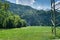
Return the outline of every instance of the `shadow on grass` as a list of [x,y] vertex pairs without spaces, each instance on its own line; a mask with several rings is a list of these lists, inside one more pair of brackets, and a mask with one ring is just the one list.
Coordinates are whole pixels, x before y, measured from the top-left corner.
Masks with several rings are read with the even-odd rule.
[[0,30],[5,30],[17,28],[24,28],[22,27],[17,27],[7,28],[3,27],[5,28],[0,28]]

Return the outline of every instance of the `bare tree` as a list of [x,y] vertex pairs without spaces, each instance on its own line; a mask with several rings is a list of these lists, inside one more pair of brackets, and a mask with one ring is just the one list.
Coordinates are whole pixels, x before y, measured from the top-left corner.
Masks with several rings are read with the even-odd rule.
[[52,28],[52,32],[56,38],[56,25],[55,14],[55,0],[51,0],[51,21],[53,25]]

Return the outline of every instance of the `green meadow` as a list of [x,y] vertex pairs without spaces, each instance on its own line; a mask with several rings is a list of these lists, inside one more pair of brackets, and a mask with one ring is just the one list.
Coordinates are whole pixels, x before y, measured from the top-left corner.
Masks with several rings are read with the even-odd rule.
[[[41,26],[29,26],[27,27],[18,28],[8,29],[0,29],[0,40],[53,40],[54,38],[54,37],[51,31],[51,27]],[[57,31],[57,39],[59,39],[60,37],[60,31],[58,27],[56,31]]]

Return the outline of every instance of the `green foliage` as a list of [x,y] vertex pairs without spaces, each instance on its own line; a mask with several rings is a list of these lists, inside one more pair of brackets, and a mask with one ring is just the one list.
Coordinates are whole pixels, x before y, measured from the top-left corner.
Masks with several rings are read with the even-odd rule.
[[21,16],[16,15],[12,15],[11,13],[7,15],[10,15],[6,17],[5,18],[3,21],[3,27],[6,28],[14,28],[25,27],[26,26],[26,22],[19,17]]
[[25,21],[20,21],[22,20],[19,15],[16,15],[12,13],[12,12],[8,10],[9,6],[7,3],[4,3],[0,2],[1,3],[0,6],[1,6],[0,9],[0,28],[14,28],[21,27],[25,26]]
[[26,21],[22,19],[21,22],[23,27],[26,27],[27,26],[27,22]]

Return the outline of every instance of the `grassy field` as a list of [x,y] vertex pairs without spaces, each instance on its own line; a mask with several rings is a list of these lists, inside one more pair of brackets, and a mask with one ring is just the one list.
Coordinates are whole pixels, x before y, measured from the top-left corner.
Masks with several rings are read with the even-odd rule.
[[[54,40],[51,38],[54,38],[51,32],[51,28],[50,27],[46,27],[42,26],[43,27],[37,26],[30,26],[32,27],[28,26],[30,27],[17,28],[11,29],[0,29],[0,40]],[[60,27],[59,29],[58,27],[57,32],[58,37],[60,37],[60,29],[59,31]]]

